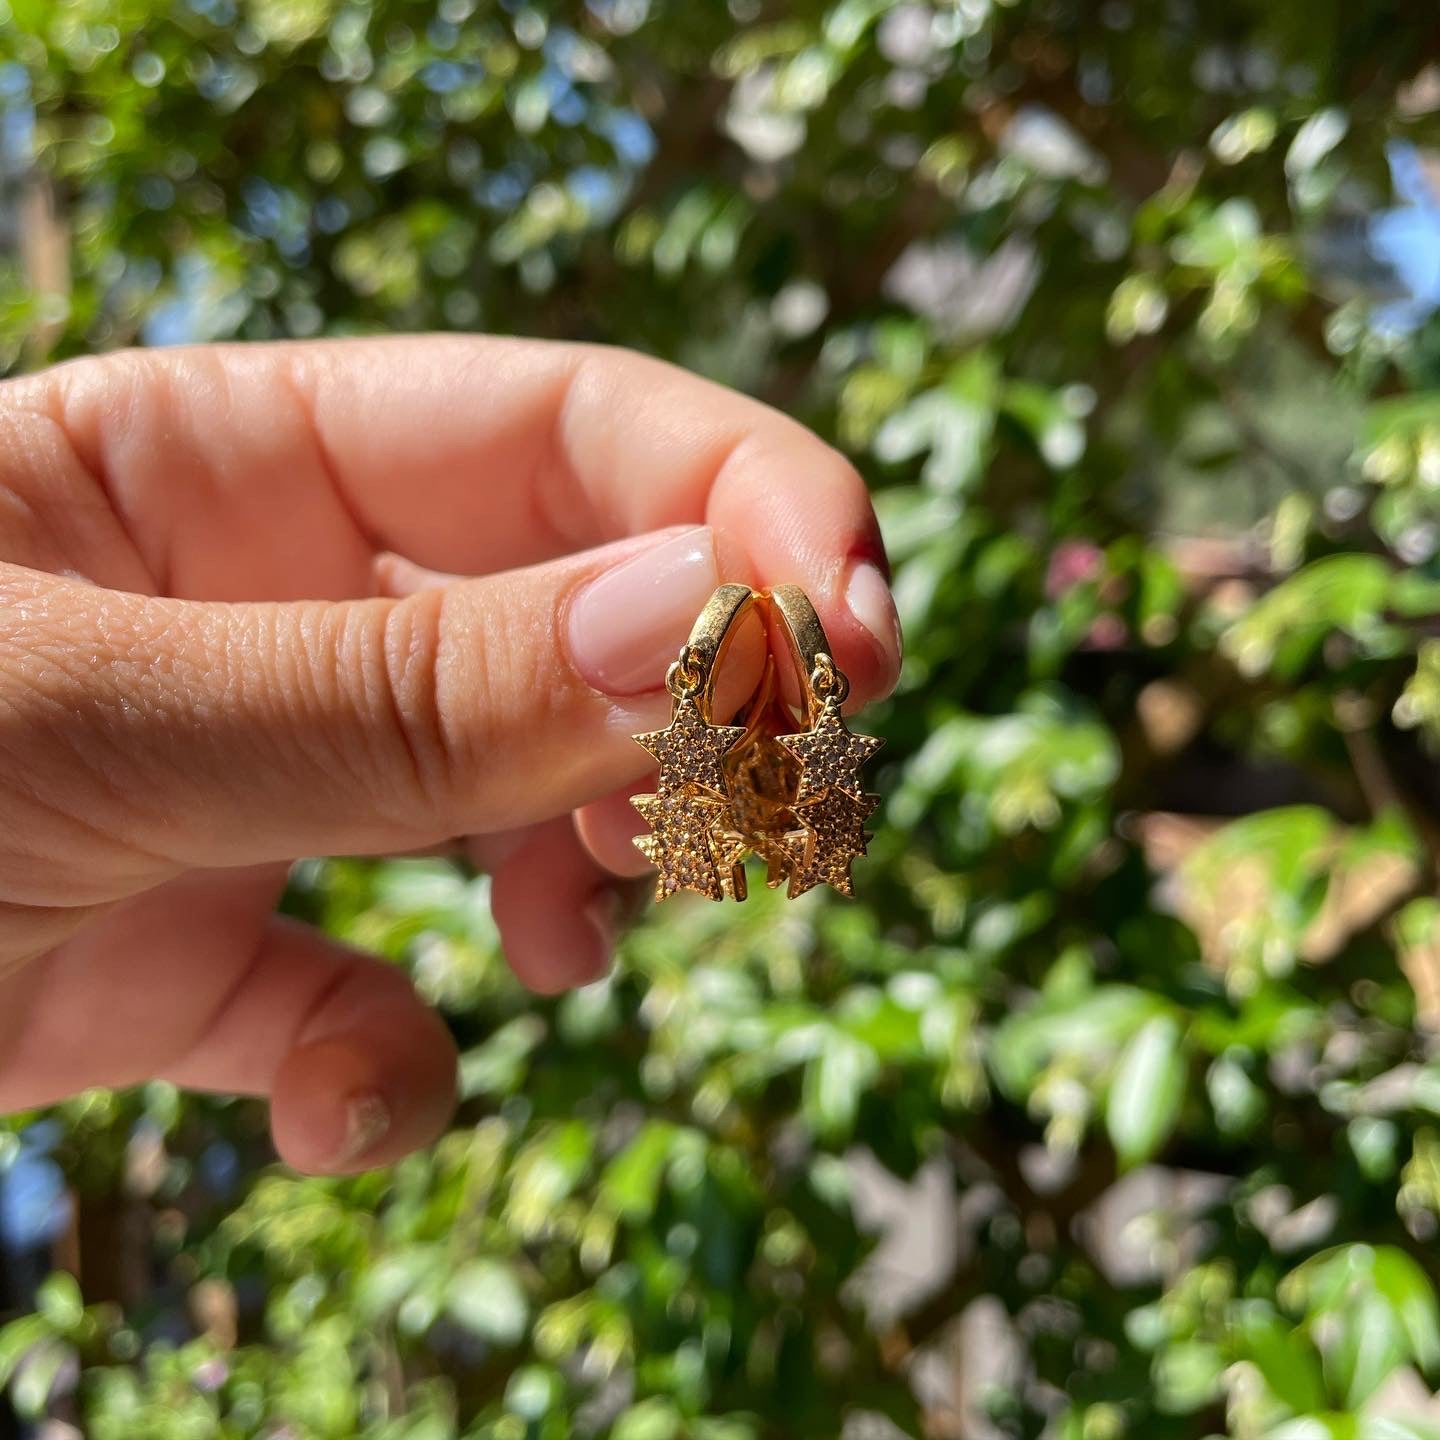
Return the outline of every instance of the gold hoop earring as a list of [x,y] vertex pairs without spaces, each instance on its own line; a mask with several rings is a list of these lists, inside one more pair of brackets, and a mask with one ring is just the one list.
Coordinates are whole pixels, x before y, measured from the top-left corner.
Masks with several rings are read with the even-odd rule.
[[[665,680],[673,700],[670,726],[634,737],[660,764],[656,791],[631,800],[651,829],[634,843],[657,868],[657,900],[683,889],[712,898],[746,899],[745,858],[753,853],[766,861],[769,886],[785,885],[791,899],[823,883],[846,895],[854,894],[850,865],[868,849],[865,822],[880,800],[864,791],[858,771],[883,742],[850,732],[840,710],[850,685],[833,661],[824,629],[806,594],[796,585],[783,585],[761,594],[739,585],[725,585],[712,595]],[[798,716],[779,698],[774,657],[768,657],[757,689],[735,718],[744,724],[714,723],[714,688],[720,662],[741,618],[753,606],[775,621],[796,668],[801,707]]]
[[748,586],[732,584],[719,587],[706,604],[665,680],[672,697],[671,723],[666,728],[632,737],[660,764],[656,792],[633,796],[631,802],[650,827],[650,833],[636,837],[635,844],[657,868],[655,896],[659,901],[683,889],[717,900],[728,893],[744,899],[743,855],[727,840],[731,786],[725,768],[725,757],[746,734],[745,726],[713,724],[714,685],[719,663],[741,617],[756,601]]
[[835,666],[824,629],[807,595],[796,585],[780,585],[770,592],[771,607],[786,638],[801,681],[803,731],[775,736],[775,743],[799,764],[792,808],[798,826],[786,836],[794,861],[789,874],[788,895],[793,898],[823,883],[848,896],[853,894],[852,862],[866,853],[871,837],[864,825],[879,803],[881,797],[865,792],[859,768],[883,746],[880,739],[849,731],[841,709],[849,690],[848,678]]

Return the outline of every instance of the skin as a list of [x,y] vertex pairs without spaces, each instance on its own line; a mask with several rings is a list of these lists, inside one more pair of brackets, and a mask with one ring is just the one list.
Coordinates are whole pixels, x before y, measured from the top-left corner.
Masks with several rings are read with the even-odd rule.
[[[638,868],[625,794],[642,787],[647,760],[627,731],[666,723],[663,689],[615,703],[586,684],[565,649],[565,608],[578,588],[660,527],[708,523],[723,576],[759,586],[793,579],[812,596],[859,703],[889,691],[899,667],[898,642],[875,638],[846,608],[843,579],[855,559],[882,559],[873,513],[854,469],[807,430],[762,405],[651,359],[605,348],[470,337],[413,338],[116,353],[0,384],[0,1111],[40,1105],[93,1085],[120,1086],[159,1076],[188,1087],[268,1096],[280,1154],[300,1169],[338,1172],[386,1162],[435,1137],[452,1111],[455,1057],[447,1032],[397,970],[272,913],[289,861],[311,853],[406,853],[455,841],[493,873],[493,903],[509,961],[522,981],[547,992],[592,979],[609,958],[596,919]],[[753,681],[760,652],[755,638],[734,665],[737,688]]]

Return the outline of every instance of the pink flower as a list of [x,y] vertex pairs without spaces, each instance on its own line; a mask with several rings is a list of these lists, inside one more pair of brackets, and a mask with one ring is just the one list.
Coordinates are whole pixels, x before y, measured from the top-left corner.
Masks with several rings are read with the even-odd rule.
[[1129,641],[1129,630],[1125,623],[1117,614],[1109,613],[1098,616],[1093,623],[1087,636],[1084,648],[1103,651],[1111,651],[1123,648]]
[[1092,542],[1076,540],[1066,540],[1057,545],[1050,557],[1045,583],[1046,595],[1052,600],[1057,599],[1076,586],[1097,577],[1103,568],[1104,558],[1102,550]]

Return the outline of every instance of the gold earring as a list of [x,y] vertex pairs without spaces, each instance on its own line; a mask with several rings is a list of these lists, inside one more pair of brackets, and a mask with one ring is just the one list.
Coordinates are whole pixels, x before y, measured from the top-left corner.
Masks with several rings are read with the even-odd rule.
[[672,718],[668,727],[632,737],[660,763],[656,792],[633,796],[632,803],[651,828],[649,834],[636,837],[635,844],[657,868],[656,899],[661,900],[683,889],[717,900],[728,894],[744,899],[743,859],[747,848],[732,830],[731,784],[726,772],[726,756],[746,734],[745,726],[713,724],[714,684],[719,662],[735,631],[736,623],[756,600],[748,586],[732,584],[718,587],[696,621],[690,637],[667,673],[666,684],[672,696]]
[[848,680],[834,663],[823,627],[807,595],[796,585],[780,585],[770,592],[770,604],[788,641],[801,683],[803,731],[775,736],[775,743],[799,764],[792,808],[797,827],[786,835],[793,859],[787,894],[793,898],[824,882],[846,896],[853,894],[852,862],[866,853],[870,838],[864,824],[880,802],[880,796],[866,793],[858,771],[881,748],[883,740],[849,731],[841,710],[849,689]]
[[[833,661],[823,627],[809,599],[799,587],[785,584],[760,595],[741,585],[725,585],[712,595],[665,680],[673,698],[671,723],[666,729],[633,737],[660,763],[657,790],[631,800],[651,829],[634,843],[657,868],[656,899],[687,889],[713,899],[746,897],[744,860],[752,852],[766,861],[769,886],[786,885],[791,899],[823,883],[847,895],[854,893],[850,866],[868,847],[864,823],[880,801],[863,790],[858,771],[883,742],[850,732],[840,710],[850,686]],[[775,617],[797,670],[802,730],[778,693],[774,660],[768,656],[759,685],[737,717],[745,724],[716,724],[712,715],[718,666],[738,622],[752,605]]]

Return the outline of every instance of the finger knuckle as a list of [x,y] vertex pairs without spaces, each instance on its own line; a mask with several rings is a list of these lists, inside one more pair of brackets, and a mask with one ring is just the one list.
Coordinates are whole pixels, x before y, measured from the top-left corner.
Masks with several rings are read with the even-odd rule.
[[15,883],[30,897],[56,892],[77,900],[96,892],[112,893],[161,866],[161,855],[141,844],[140,835],[166,831],[155,815],[155,767],[134,743],[137,731],[165,725],[168,712],[163,658],[145,654],[143,604],[133,599],[32,576],[0,566],[0,893]]
[[382,633],[382,663],[379,669],[389,722],[404,754],[412,781],[425,807],[437,813],[437,824],[446,829],[458,828],[453,814],[457,794],[463,789],[470,762],[446,703],[447,631],[447,592],[444,588],[421,592],[396,603],[387,613]]
[[507,609],[488,581],[423,592],[397,604],[389,619],[388,667],[397,723],[405,728],[406,744],[414,760],[416,779],[449,832],[462,833],[510,822],[521,816],[533,781],[524,764],[551,729],[550,712],[564,704],[557,681],[555,618],[547,607],[517,605]]

